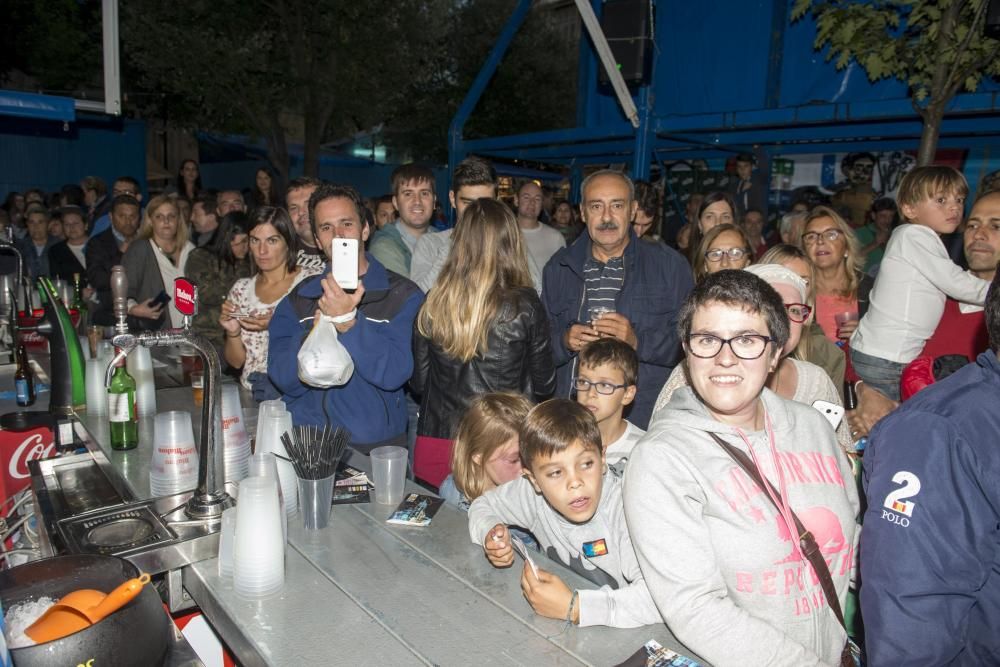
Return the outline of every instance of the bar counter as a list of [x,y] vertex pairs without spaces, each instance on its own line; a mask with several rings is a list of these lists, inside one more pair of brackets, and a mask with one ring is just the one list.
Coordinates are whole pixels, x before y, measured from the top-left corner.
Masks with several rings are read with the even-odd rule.
[[[231,581],[219,577],[215,558],[183,567],[182,584],[242,665],[292,665],[361,663],[466,665],[471,664],[569,664],[614,665],[623,661],[651,639],[692,658],[699,658],[679,644],[663,624],[627,630],[601,627],[580,628],[534,614],[520,592],[521,562],[508,569],[493,569],[480,548],[468,539],[466,513],[444,505],[427,528],[386,525],[385,521],[393,507],[373,503],[334,506],[328,528],[306,532],[299,514],[289,517],[284,590],[270,598],[248,602],[235,595]],[[99,446],[137,500],[149,499],[148,467],[152,448],[152,418],[140,420],[140,446],[127,452],[114,451],[108,446],[106,419],[81,416],[81,424],[89,433],[92,446]],[[157,390],[157,411],[190,410],[197,438],[200,410],[194,406],[189,386]],[[594,588],[591,583],[539,553],[533,556],[540,567],[557,573],[572,588]],[[350,451],[350,464],[369,471],[368,457]]]

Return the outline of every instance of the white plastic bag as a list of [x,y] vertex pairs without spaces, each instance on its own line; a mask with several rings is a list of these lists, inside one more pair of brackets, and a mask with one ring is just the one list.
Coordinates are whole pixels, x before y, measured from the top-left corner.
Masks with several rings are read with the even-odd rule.
[[313,328],[302,345],[297,356],[298,366],[298,377],[304,383],[312,387],[327,388],[346,384],[353,374],[354,368],[353,360],[347,350],[340,342],[332,318],[322,315],[316,320]]

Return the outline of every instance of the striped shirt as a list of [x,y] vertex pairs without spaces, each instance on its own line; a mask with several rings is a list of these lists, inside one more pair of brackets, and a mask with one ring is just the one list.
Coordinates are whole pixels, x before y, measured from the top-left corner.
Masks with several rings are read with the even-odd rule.
[[618,296],[622,288],[624,279],[624,268],[623,257],[612,258],[606,263],[601,263],[592,257],[586,261],[583,268],[585,285],[585,307],[581,312],[581,320],[588,322],[593,320],[590,311],[595,308],[603,307],[612,312],[617,312],[616,304]]

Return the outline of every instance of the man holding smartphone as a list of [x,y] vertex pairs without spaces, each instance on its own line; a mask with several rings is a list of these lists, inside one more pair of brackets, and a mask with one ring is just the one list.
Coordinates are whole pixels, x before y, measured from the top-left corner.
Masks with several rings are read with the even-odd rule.
[[[278,305],[269,328],[268,373],[292,414],[294,423],[347,428],[351,434],[351,446],[366,453],[381,445],[405,445],[407,414],[403,388],[412,373],[411,339],[414,320],[424,298],[419,288],[406,278],[386,269],[375,257],[364,251],[364,244],[372,231],[365,221],[363,199],[353,187],[325,183],[318,186],[309,199],[309,217],[316,243],[330,258],[335,239],[349,239],[357,242],[357,289],[344,289],[338,282],[349,278],[335,256],[323,273],[303,281]],[[350,355],[356,369],[346,384],[327,388],[310,387],[299,379],[298,352],[318,316],[332,318],[339,340]]]

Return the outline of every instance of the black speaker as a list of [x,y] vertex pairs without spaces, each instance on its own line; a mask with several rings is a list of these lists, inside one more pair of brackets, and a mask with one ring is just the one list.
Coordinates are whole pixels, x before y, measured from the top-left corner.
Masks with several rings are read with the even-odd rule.
[[989,37],[996,39],[1000,39],[1000,0],[990,0],[988,4],[984,30],[984,34]]
[[[627,84],[632,86],[645,85],[650,82],[653,49],[652,28],[652,0],[607,0],[603,5],[600,25],[608,42],[618,68]],[[609,84],[610,80],[605,69],[602,65],[599,70],[599,83]]]

